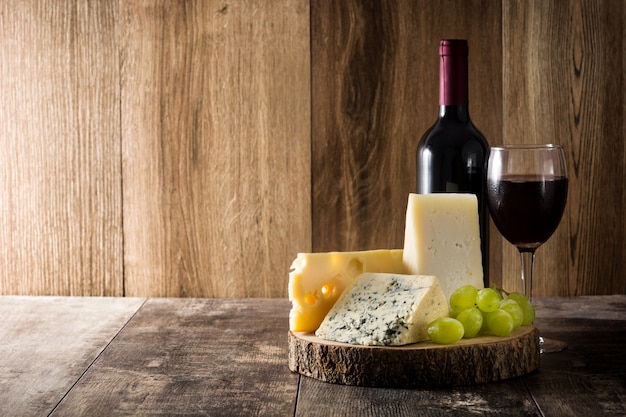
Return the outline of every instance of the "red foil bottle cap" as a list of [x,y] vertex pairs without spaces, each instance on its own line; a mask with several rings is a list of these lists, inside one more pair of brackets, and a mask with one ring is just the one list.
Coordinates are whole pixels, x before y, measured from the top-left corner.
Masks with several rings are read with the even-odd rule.
[[454,39],[445,39],[440,41],[440,90],[439,101],[440,105],[463,105],[468,103],[468,44],[466,40]]

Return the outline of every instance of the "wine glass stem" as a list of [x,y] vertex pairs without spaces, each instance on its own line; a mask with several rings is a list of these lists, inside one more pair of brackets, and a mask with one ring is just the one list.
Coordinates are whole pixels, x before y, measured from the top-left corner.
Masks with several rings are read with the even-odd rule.
[[534,268],[534,264],[535,250],[520,250],[522,281],[523,294],[532,302],[532,285]]

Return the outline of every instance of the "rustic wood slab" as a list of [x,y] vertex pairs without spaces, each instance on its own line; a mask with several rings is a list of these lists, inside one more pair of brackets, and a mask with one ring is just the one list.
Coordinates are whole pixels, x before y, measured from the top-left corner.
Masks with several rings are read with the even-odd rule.
[[293,415],[297,396],[298,375],[290,372],[286,364],[288,352],[285,333],[288,326],[289,301],[285,299],[150,299],[85,374],[51,416],[117,416],[122,415],[145,416],[255,416],[259,415],[276,416]]
[[518,329],[509,337],[499,337],[487,336],[470,339],[464,339],[453,345],[440,345],[429,342],[393,347],[367,346],[353,345],[328,341],[318,338],[314,334],[289,332],[289,366],[292,371],[326,382],[360,386],[413,388],[418,387],[445,387],[469,385],[498,381],[521,376],[536,370],[539,366],[540,356],[538,341],[539,332],[534,326],[525,326]]
[[133,298],[98,298],[22,297],[5,296],[0,299],[0,414],[4,416],[47,416],[66,393],[133,315],[145,300]]

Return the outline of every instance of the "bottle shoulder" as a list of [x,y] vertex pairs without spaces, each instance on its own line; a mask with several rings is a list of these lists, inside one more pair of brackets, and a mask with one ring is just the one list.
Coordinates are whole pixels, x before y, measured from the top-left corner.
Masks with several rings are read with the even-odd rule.
[[419,147],[458,147],[470,145],[478,146],[486,152],[489,146],[487,141],[482,133],[475,127],[471,121],[464,122],[456,120],[444,119],[438,119],[434,125],[424,133],[419,142]]

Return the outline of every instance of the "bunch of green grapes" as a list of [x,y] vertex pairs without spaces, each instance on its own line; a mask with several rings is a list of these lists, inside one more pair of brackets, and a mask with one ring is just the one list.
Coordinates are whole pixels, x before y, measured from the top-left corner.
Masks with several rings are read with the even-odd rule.
[[527,297],[518,292],[508,293],[502,289],[494,288],[488,288],[478,289],[471,285],[463,285],[453,292],[450,297],[450,317],[438,319],[432,322],[427,329],[428,335],[433,342],[444,344],[454,344],[462,338],[473,338],[480,334],[489,334],[502,337],[510,335],[518,327],[531,324],[536,316],[534,307]]

